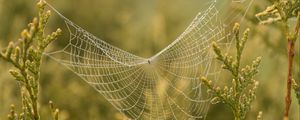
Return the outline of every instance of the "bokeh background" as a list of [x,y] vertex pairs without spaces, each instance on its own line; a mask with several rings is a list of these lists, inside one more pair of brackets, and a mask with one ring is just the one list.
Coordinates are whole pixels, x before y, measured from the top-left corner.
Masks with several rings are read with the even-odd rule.
[[[137,55],[148,57],[158,52],[172,42],[185,28],[191,21],[195,15],[204,8],[207,3],[202,0],[76,0],[48,0],[53,6],[70,19],[88,31],[114,45]],[[256,0],[253,4],[246,16],[246,21],[241,25],[251,28],[250,40],[248,42],[243,55],[243,64],[250,64],[253,59],[258,56],[263,57],[259,73],[256,78],[260,83],[257,94],[257,98],[253,104],[252,109],[247,118],[250,120],[255,119],[259,111],[263,111],[263,116],[265,120],[279,120],[283,118],[285,87],[287,75],[287,43],[282,32],[282,28],[280,24],[258,25],[258,21],[255,14],[263,10],[270,4],[272,0]],[[60,118],[63,120],[117,120],[123,117],[103,97],[87,84],[73,73],[69,71],[51,59],[44,57],[44,62],[42,66],[41,88],[40,97],[42,119],[50,119],[50,112],[48,108],[48,101],[51,99],[60,110]],[[8,41],[14,41],[18,39],[20,31],[27,25],[36,14],[36,0],[0,0],[0,49],[7,45]],[[13,67],[0,59],[0,119],[6,119],[10,104],[15,104],[18,108],[20,105],[20,96],[18,85],[9,74],[8,69]],[[209,120],[226,120],[233,119],[233,115],[228,107],[222,104],[217,104],[210,107],[207,118]],[[291,113],[291,120],[299,120],[300,110],[293,93],[293,101]],[[300,72],[299,39],[297,42],[297,51],[295,67],[295,79],[300,81]],[[54,14],[51,18],[47,28],[47,32],[53,30],[60,26],[58,16]],[[230,77],[225,73],[217,83],[222,84],[230,83]],[[62,46],[63,41],[59,41],[49,47],[49,49],[54,49]],[[235,0],[220,0],[218,2],[231,2]],[[291,27],[295,23],[296,19],[291,19]],[[237,13],[244,10],[236,8]],[[227,6],[220,4],[220,6],[226,8]]]

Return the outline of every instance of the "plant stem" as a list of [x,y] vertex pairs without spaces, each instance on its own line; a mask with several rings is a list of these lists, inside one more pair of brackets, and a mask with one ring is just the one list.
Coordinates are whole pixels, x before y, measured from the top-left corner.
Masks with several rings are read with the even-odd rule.
[[288,71],[287,86],[286,96],[285,100],[286,104],[284,116],[286,117],[284,119],[288,120],[289,116],[289,111],[292,100],[291,97],[291,89],[292,81],[293,77],[292,79],[293,65],[293,60],[295,52],[295,47],[294,49],[295,43],[295,41],[291,39],[289,39],[288,42]]
[[297,24],[295,28],[295,32],[293,33],[289,33],[288,36],[288,66],[288,70],[287,87],[286,96],[285,101],[286,107],[285,107],[284,120],[288,120],[289,118],[289,112],[292,100],[291,97],[292,80],[293,78],[293,61],[295,54],[295,43],[297,39],[300,27],[300,11],[298,14],[298,19]]

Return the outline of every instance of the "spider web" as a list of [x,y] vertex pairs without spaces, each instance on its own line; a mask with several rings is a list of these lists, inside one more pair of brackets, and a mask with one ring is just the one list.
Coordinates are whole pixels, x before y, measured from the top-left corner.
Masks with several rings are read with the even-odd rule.
[[181,120],[186,119],[205,119],[209,106],[210,96],[207,92],[206,88],[202,86],[199,77],[205,76],[217,81],[220,70],[216,62],[214,62],[215,57],[210,44],[214,41],[226,48],[230,47],[232,39],[231,35],[226,26],[219,17],[220,13],[216,6],[216,1],[212,1],[205,10],[199,13],[183,33],[167,47],[150,58],[145,58],[134,55],[107,43],[91,34],[65,17],[49,4],[47,5],[60,16],[64,21],[69,31],[70,37],[68,44],[63,49],[45,54],[63,65],[80,77],[107,99],[111,104],[125,116],[125,119],[149,119],[160,120],[177,119]]

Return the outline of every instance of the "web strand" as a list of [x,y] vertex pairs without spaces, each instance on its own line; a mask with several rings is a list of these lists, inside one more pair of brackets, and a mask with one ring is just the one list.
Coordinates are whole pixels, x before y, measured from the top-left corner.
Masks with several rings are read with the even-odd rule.
[[46,53],[46,55],[65,66],[85,81],[108,100],[112,105],[129,119],[148,119],[161,120],[176,119],[180,120],[191,119],[205,119],[209,107],[210,95],[206,92],[206,88],[202,86],[198,78],[201,76],[212,77],[216,81],[220,72],[220,68],[216,67],[214,60],[215,57],[212,48],[210,44],[214,41],[218,43],[226,48],[231,45],[231,33],[227,32],[223,22],[219,17],[220,13],[216,7],[216,1],[212,1],[206,10],[198,14],[192,22],[182,34],[177,39],[164,49],[150,58],[145,58],[134,55],[109,44],[86,31],[65,17],[49,4],[47,5],[63,19],[70,33],[70,38],[68,43],[62,50]]

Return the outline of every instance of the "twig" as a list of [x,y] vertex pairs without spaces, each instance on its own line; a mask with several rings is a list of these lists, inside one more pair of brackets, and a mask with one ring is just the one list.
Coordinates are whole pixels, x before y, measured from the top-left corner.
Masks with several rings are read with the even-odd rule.
[[288,38],[288,70],[287,87],[286,96],[285,101],[286,107],[285,107],[284,120],[288,120],[289,118],[289,112],[292,100],[291,97],[292,80],[293,78],[293,61],[295,54],[295,43],[297,39],[300,27],[300,11],[298,14],[298,19],[297,24],[295,28],[295,32],[293,33],[289,33],[287,40]]

